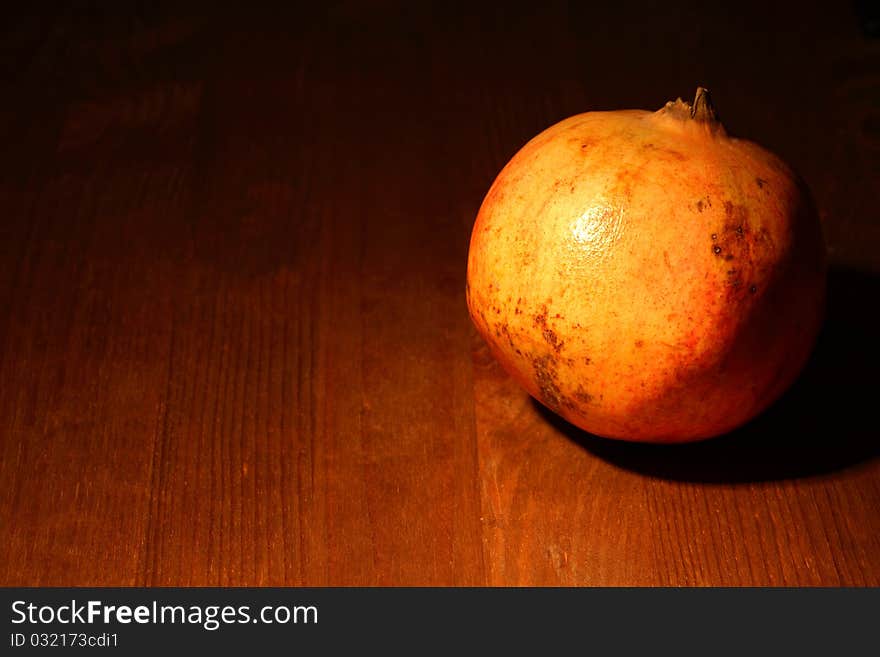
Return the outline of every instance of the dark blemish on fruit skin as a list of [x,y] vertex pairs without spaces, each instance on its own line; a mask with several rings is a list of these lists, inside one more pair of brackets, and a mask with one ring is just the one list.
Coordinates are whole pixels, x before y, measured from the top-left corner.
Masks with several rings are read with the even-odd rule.
[[648,142],[643,145],[643,149],[657,152],[658,154],[662,154],[673,158],[679,160],[684,160],[687,158],[683,154],[677,151],[671,149],[661,148],[657,147],[654,143]]
[[593,401],[593,396],[588,393],[583,387],[579,385],[577,391],[572,395],[575,399],[583,404],[587,404]]
[[503,336],[506,337],[507,341],[511,349],[516,349],[515,345],[510,332],[509,327],[505,322],[505,324],[501,324],[496,327],[496,334],[499,338]]
[[635,345],[637,348],[641,348],[642,347],[644,343],[643,340],[637,340],[636,342],[635,340]]
[[564,345],[564,341],[559,339],[554,330],[547,325],[547,306],[542,304],[541,312],[534,317],[534,325],[542,330],[542,335],[545,340],[557,353],[561,351]]
[[737,258],[744,258],[748,263],[751,250],[751,243],[750,228],[748,222],[748,209],[741,205],[736,205],[730,201],[724,201],[724,209],[727,219],[724,225],[722,233],[714,233],[710,235],[715,246],[713,246],[713,253],[724,261],[729,262]]
[[557,336],[553,330],[548,328],[542,329],[542,335],[547,342],[551,345],[556,352],[559,352],[562,348],[564,344],[564,341],[559,340]]
[[757,288],[754,284],[749,287],[749,291],[751,294],[755,294],[757,290]]
[[759,177],[756,177],[755,181],[759,188],[763,189],[764,185],[767,181]]
[[573,139],[572,142],[576,143],[580,142],[580,148],[581,152],[584,152],[595,146],[598,140],[594,139],[585,139],[581,140],[577,139]]
[[703,211],[703,203],[702,199],[701,199],[697,201],[696,206],[698,212],[702,213]]
[[724,208],[727,219],[725,226],[726,231],[737,228],[743,229],[747,226],[748,220],[748,209],[744,206],[740,205],[736,205],[730,201],[724,201]]
[[556,362],[552,356],[546,355],[539,357],[533,356],[531,360],[535,375],[535,379],[538,386],[541,401],[553,410],[559,412],[563,407],[574,408],[574,404],[562,394],[557,381],[557,373]]

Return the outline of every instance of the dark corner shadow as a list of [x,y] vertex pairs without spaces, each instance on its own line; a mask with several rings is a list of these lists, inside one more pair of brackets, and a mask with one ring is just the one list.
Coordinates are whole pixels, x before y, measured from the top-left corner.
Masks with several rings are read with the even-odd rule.
[[551,425],[590,452],[620,467],[662,479],[706,483],[771,481],[825,474],[862,463],[880,455],[880,432],[877,427],[877,376],[880,371],[880,320],[877,305],[880,294],[880,276],[846,269],[832,269],[829,273],[828,304],[825,324],[812,357],[797,381],[782,398],[755,420],[729,434],[702,442],[680,445],[648,445],[599,438],[576,428],[538,403],[533,402]]

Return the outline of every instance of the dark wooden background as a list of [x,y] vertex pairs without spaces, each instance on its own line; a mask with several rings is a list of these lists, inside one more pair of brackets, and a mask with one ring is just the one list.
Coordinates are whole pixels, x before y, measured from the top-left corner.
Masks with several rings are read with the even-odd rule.
[[[75,9],[9,14],[2,21],[0,161],[0,585],[880,585],[880,440],[877,427],[880,119],[880,48],[853,5],[663,2],[635,9],[624,3],[535,3],[530,7],[347,0],[304,8],[226,10],[174,3],[76,3]],[[732,435],[694,446],[659,448],[604,441],[580,432],[539,408],[495,365],[469,323],[464,298],[466,253],[473,218],[495,174],[526,140],[555,121],[587,109],[656,108],[677,96],[690,97],[698,84],[709,86],[729,131],[756,139],[787,159],[810,183],[820,207],[832,262],[828,321],[814,358],[792,392],[760,419]]]

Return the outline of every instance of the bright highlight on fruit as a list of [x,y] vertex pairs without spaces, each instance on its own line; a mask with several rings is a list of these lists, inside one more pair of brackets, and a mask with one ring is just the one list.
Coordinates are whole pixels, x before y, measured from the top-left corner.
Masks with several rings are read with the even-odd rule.
[[468,260],[467,293],[470,315],[498,362],[536,399],[572,423],[595,435],[634,441],[685,442],[720,435],[748,421],[772,403],[792,384],[809,356],[821,325],[825,292],[825,253],[818,216],[805,185],[779,158],[754,143],[728,135],[718,118],[707,91],[700,87],[692,105],[677,99],[656,112],[636,110],[584,113],[564,120],[531,139],[500,172],[483,202],[473,229]]

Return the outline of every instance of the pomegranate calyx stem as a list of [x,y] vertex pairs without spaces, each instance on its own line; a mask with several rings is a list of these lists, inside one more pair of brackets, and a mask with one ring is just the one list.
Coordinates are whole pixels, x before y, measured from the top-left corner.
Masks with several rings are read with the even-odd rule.
[[698,87],[696,93],[694,101],[692,105],[690,114],[691,118],[697,121],[709,123],[716,123],[719,121],[717,113],[708,90],[703,87]]

